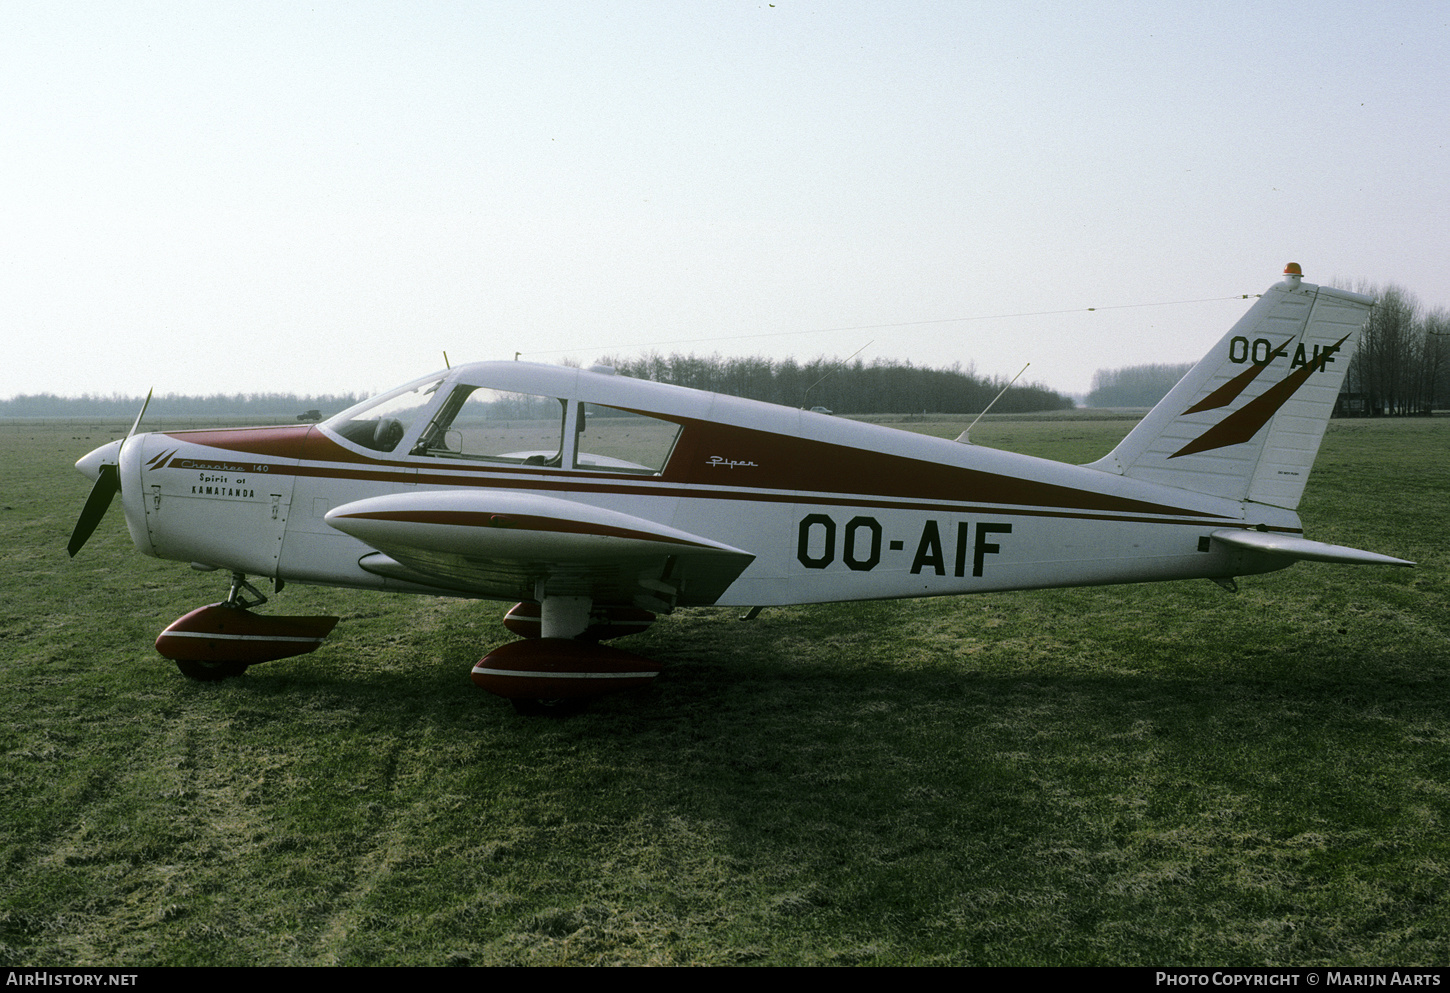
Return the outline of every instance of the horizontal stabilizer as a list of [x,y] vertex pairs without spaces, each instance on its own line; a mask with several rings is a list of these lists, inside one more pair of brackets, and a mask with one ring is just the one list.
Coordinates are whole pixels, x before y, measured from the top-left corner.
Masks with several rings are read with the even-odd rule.
[[1211,533],[1214,540],[1239,548],[1301,560],[1329,562],[1345,564],[1371,564],[1405,566],[1414,566],[1414,562],[1372,552],[1285,535],[1237,529],[1222,529]]

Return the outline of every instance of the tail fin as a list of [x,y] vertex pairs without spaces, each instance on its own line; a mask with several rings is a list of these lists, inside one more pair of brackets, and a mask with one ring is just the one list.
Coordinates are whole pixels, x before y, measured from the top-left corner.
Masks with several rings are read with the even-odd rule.
[[1290,263],[1283,281],[1270,288],[1216,345],[1114,449],[1090,468],[1194,491],[1292,509],[1298,505],[1355,346],[1374,300],[1359,294],[1303,282],[1299,265]]

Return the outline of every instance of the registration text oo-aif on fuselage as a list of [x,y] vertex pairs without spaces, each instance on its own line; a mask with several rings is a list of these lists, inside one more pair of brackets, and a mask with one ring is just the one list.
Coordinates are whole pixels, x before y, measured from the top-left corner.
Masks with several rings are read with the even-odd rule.
[[473,669],[476,682],[515,701],[569,700],[644,682],[659,666],[598,641],[645,626],[659,613],[708,604],[759,606],[1197,578],[1224,582],[1305,560],[1408,565],[1395,558],[1306,540],[1296,509],[1370,300],[1355,293],[1309,284],[1293,266],[1107,457],[1087,466],[1068,465],[799,410],[586,370],[512,362],[470,364],[429,375],[315,425],[138,433],[88,454],[77,466],[98,481],[72,540],[72,555],[119,491],[132,540],[143,553],[231,573],[230,595],[175,622],[158,640],[158,648],[194,677],[216,678],[314,648],[333,626],[333,618],[280,617],[252,610],[264,599],[248,578],[517,602],[505,622],[524,638],[491,652]]

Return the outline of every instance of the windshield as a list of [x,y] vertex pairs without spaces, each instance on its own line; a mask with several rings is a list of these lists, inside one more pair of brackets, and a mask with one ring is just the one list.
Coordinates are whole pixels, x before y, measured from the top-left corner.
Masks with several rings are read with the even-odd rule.
[[382,452],[393,452],[419,417],[432,403],[443,378],[436,376],[413,382],[349,408],[323,423],[323,427],[360,446]]

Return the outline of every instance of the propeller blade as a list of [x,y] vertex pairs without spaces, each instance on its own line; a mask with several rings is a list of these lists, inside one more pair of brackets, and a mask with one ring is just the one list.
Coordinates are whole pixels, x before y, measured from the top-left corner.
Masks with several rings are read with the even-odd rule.
[[130,430],[123,441],[122,445],[134,435],[141,421],[152,398],[154,391],[154,386],[148,393],[141,409]]
[[84,506],[67,546],[70,557],[74,557],[89,538],[103,517],[114,495],[120,491],[119,470],[117,466],[112,464],[103,464],[99,470],[99,475]]
[[[104,463],[99,466],[96,480],[79,517],[67,546],[68,554],[73,558],[90,537],[105,514],[114,496],[121,492],[119,464]],[[116,452],[117,462],[126,442],[136,433],[154,392],[154,388],[149,391],[140,411]]]

